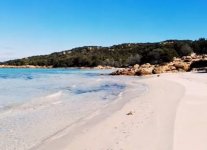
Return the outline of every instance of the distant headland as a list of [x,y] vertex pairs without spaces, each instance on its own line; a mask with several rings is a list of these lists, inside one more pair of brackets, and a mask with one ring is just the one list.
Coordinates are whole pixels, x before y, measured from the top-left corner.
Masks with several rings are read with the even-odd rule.
[[66,50],[61,52],[56,52],[51,54],[45,55],[35,56],[19,59],[2,62],[0,64],[2,68],[6,67],[15,68],[49,68],[72,67],[87,67],[108,66],[122,68],[133,66],[136,64],[142,65],[148,63],[152,65],[158,65],[167,63],[171,62],[176,58],[181,58],[184,56],[189,56],[193,53],[196,53],[198,55],[203,55],[207,54],[207,39],[201,38],[197,40],[167,40],[162,42],[148,43],[127,43],[108,47],[94,46],[87,46],[75,48],[70,50]]

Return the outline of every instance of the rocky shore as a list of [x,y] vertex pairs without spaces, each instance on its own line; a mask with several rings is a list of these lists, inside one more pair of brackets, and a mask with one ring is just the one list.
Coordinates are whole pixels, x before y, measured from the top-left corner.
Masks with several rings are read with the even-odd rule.
[[103,69],[101,70],[106,69],[114,69],[114,67],[108,66],[103,66],[99,65],[96,67],[93,68],[96,69]]
[[196,55],[194,52],[193,54],[189,56],[185,56],[181,58],[174,58],[172,62],[166,63],[164,64],[154,65],[147,63],[148,64],[139,65],[137,64],[133,66],[128,68],[120,69],[110,74],[113,75],[126,75],[133,76],[137,75],[139,76],[156,74],[169,73],[186,72],[190,71],[190,67],[193,62],[200,61],[207,61],[207,55]]

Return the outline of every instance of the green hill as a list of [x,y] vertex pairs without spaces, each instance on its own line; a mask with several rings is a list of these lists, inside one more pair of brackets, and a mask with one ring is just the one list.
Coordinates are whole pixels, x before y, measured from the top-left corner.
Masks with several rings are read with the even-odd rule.
[[89,46],[81,47],[54,53],[48,55],[34,56],[26,58],[7,61],[1,64],[8,65],[14,65],[18,66],[25,65],[45,66],[62,67],[92,67],[100,65],[109,66],[119,67],[123,67],[136,64],[141,64],[145,63],[158,64],[167,62],[171,61],[175,57],[180,57],[191,54],[193,52],[200,54],[207,54],[207,40],[203,38],[195,41],[187,40],[169,40],[161,42],[153,43],[129,43],[111,46],[112,47]]

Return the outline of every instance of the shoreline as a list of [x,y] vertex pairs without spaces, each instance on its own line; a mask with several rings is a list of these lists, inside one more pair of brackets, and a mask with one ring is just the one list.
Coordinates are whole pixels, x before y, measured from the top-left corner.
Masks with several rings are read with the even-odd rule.
[[[175,109],[178,104],[179,100],[182,95],[184,91],[183,87],[170,81],[162,80],[157,80],[157,78],[151,77],[149,77],[142,79],[141,83],[146,83],[149,87],[148,93],[140,97],[133,99],[124,105],[124,107],[96,126],[91,128],[88,132],[76,138],[70,143],[66,147],[64,150],[69,149],[81,150],[85,149],[113,149],[117,150],[121,149],[125,150],[135,150],[139,149],[146,150],[154,150],[156,146],[158,150],[169,150],[172,145],[173,134],[172,130],[174,122],[175,113]],[[173,89],[177,92],[177,95],[172,96],[167,104],[164,104],[165,98],[167,96],[170,94],[171,89]],[[93,143],[93,140],[97,138],[99,142]],[[126,115],[130,112],[132,112],[132,115]],[[169,88],[170,89],[166,89],[166,83]],[[158,83],[160,87],[158,90],[157,85]],[[171,119],[164,120],[169,117]],[[167,132],[169,134],[164,134]],[[163,110],[163,106],[165,107]]]
[[51,66],[40,66],[26,65],[20,66],[6,65],[0,65],[0,68],[5,68],[6,69],[10,68],[19,69],[50,69],[53,67]]
[[[48,138],[38,145],[30,149],[31,150],[45,150],[49,149],[53,150],[60,149],[64,149],[65,145],[67,145],[69,140],[70,141],[83,133],[89,129],[86,128],[89,128],[95,125],[100,123],[104,120],[109,117],[114,113],[120,110],[126,104],[130,101],[131,101],[130,98],[134,98],[136,94],[139,98],[139,96],[144,95],[148,92],[148,87],[140,81],[140,77],[127,77],[125,76],[120,78],[128,78],[131,82],[127,85],[128,87],[118,95],[116,99],[111,102],[107,105],[84,118],[82,118],[76,122],[72,125],[60,130],[56,133],[50,137]],[[136,78],[137,80],[136,82],[132,83],[131,78]],[[138,82],[139,86],[135,86]],[[126,94],[129,94],[133,96],[129,96]]]
[[[142,78],[138,83],[147,84],[149,87],[149,91],[137,98],[132,99],[124,104],[122,107],[104,117],[100,117],[94,118],[93,115],[90,124],[79,127],[80,130],[75,132],[75,135],[72,139],[67,131],[51,139],[36,149],[39,150],[54,150],[58,149],[65,150],[69,149],[80,150],[90,150],[97,149],[104,150],[108,149],[119,150],[121,149],[126,150],[135,150],[139,149],[144,150],[181,150],[185,149],[192,150],[202,150],[206,149],[205,140],[207,137],[206,131],[207,121],[203,118],[207,118],[207,114],[205,110],[207,107],[207,103],[205,102],[207,86],[206,74],[192,73],[179,73],[175,74],[162,74],[160,77],[152,76]],[[197,112],[196,113],[190,112],[190,108]],[[199,89],[200,93],[196,93],[195,89]],[[191,126],[191,123],[197,124],[197,126]],[[198,104],[195,99],[202,102]],[[197,134],[195,138],[192,133]],[[198,117],[197,115],[201,115],[203,117]],[[192,99],[191,95],[195,96]]]
[[59,68],[68,69],[97,69],[102,70],[109,69],[113,70],[111,69],[119,69],[121,68],[117,68],[109,66],[99,66],[101,65],[94,67],[59,67],[55,68],[52,66],[42,66],[26,65],[19,66],[7,65],[0,65],[0,70],[1,68],[5,68],[9,69],[7,68],[22,69],[61,69]]
[[[42,77],[35,73],[36,78],[29,80],[26,78],[19,78],[12,80],[8,83],[8,79],[13,79],[13,75],[7,79],[2,78],[2,89],[5,87],[14,85],[14,92],[17,84],[21,90],[19,92],[10,94],[17,95],[20,93],[25,93],[20,98],[25,96],[26,101],[19,105],[14,105],[4,115],[4,110],[0,118],[0,127],[4,130],[1,130],[0,143],[0,149],[12,150],[14,149],[23,150],[23,149],[27,150],[40,144],[45,141],[49,140],[55,136],[62,130],[64,135],[65,131],[65,128],[73,130],[73,126],[77,127],[80,120],[81,121],[86,122],[98,114],[102,114],[101,110],[105,108],[114,102],[115,109],[121,109],[116,107],[122,106],[115,102],[117,97],[123,97],[126,84],[132,83],[136,77],[116,77],[100,75],[95,72],[92,75],[84,72],[77,76],[75,72],[70,75],[61,73],[60,78],[56,75],[51,74],[52,76],[43,75]],[[41,89],[43,97],[39,96],[38,91],[36,93],[33,89],[37,89],[37,87]],[[35,92],[30,97],[30,93],[25,90],[24,89],[26,81],[28,86],[28,91]],[[110,116],[113,111],[111,111],[112,107],[109,107],[108,111],[104,111],[110,114],[103,114]],[[61,94],[50,95],[50,88],[52,93],[62,91]],[[25,72],[20,73],[20,76],[28,73],[26,69]],[[46,85],[51,85],[51,87],[45,89]],[[124,98],[125,102],[117,100],[124,103],[128,101]],[[135,92],[138,94],[139,87]],[[33,74],[29,69],[29,74]],[[4,94],[7,95],[12,92],[9,92]],[[49,95],[44,93],[48,91]],[[80,70],[76,70],[78,74]],[[46,76],[48,80],[44,80]],[[43,81],[44,85],[39,81]],[[56,81],[57,77],[60,80]],[[44,69],[42,73],[44,73]],[[142,87],[140,87],[141,91]],[[132,92],[134,88],[132,88]]]
[[[108,82],[112,81],[115,83],[125,84],[126,88],[115,96],[113,101],[105,102],[99,107],[98,103],[90,103],[97,104],[96,107],[87,102],[80,105],[65,102],[58,98],[50,99],[42,103],[37,103],[31,107],[26,106],[21,108],[16,111],[12,111],[11,114],[17,122],[12,122],[8,119],[3,119],[1,125],[5,125],[5,130],[13,130],[14,135],[20,136],[20,140],[25,140],[25,146],[20,142],[16,147],[17,149],[42,150],[66,150],[70,149],[75,150],[105,150],[109,149],[118,150],[135,150],[139,149],[144,150],[181,150],[185,149],[192,150],[203,150],[207,149],[205,142],[207,138],[207,109],[207,92],[207,73],[191,73],[169,73],[158,75],[153,75],[140,77],[134,76],[121,76],[117,77],[109,76],[106,78]],[[101,75],[94,84],[98,84],[101,80],[107,83]],[[8,134],[2,134],[1,139],[4,139]],[[27,123],[27,126],[18,126],[22,123]],[[97,100],[93,95],[89,100]],[[70,117],[80,117],[73,121]],[[19,130],[17,130],[10,125],[16,125]],[[0,143],[0,145],[7,147],[7,144]],[[90,82],[95,81],[92,77]],[[13,147],[8,145],[9,150]],[[85,111],[85,114],[78,114]],[[34,134],[31,138],[28,136]],[[34,118],[29,121],[30,117]],[[71,113],[67,112],[71,109]],[[16,144],[12,144],[14,148]],[[62,83],[59,80],[58,84]],[[89,109],[84,109],[88,106]],[[87,83],[90,81],[87,79]],[[24,120],[21,119],[23,116]]]

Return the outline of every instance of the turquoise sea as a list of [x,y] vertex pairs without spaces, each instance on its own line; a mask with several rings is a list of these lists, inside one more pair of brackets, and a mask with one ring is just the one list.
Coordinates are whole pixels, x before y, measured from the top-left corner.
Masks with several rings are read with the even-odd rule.
[[95,93],[99,96],[95,99],[104,100],[108,100],[112,98],[118,94],[124,87],[124,85],[115,83],[107,82],[107,80],[101,80],[106,77],[101,77],[100,74],[106,74],[110,72],[110,70],[91,70],[69,69],[0,69],[0,110],[7,109],[16,105],[31,101],[31,100],[50,96],[57,95],[62,96],[60,95],[68,96],[68,99],[73,99],[77,95],[85,95]]
[[[135,78],[125,77],[115,77],[107,75],[114,70],[74,69],[0,69],[0,149],[5,150],[28,150],[42,143],[46,139],[52,136],[59,131],[70,126],[97,111],[103,109],[115,101],[131,97],[128,95],[124,94],[129,87],[128,83],[133,83]],[[141,93],[145,90],[145,86],[140,84],[136,84],[136,90],[130,92]]]

